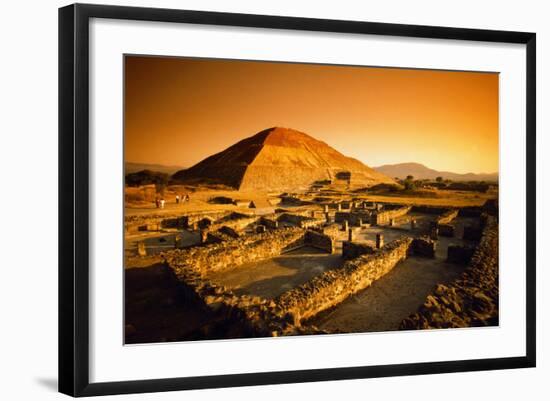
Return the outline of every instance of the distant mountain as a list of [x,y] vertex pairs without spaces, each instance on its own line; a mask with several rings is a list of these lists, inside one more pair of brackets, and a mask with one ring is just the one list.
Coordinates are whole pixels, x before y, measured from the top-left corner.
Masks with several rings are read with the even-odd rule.
[[183,182],[214,182],[242,190],[296,190],[300,188],[306,188],[316,182],[329,180],[346,182],[350,185],[367,187],[382,183],[393,183],[393,179],[367,166],[358,160],[345,156],[328,145],[302,132],[290,128],[272,127],[238,142],[226,149],[205,159],[188,169],[179,171],[173,175],[174,179]]
[[384,166],[374,167],[375,170],[391,177],[397,177],[403,180],[407,175],[411,175],[416,179],[434,179],[438,177],[455,181],[498,181],[498,173],[467,173],[463,174],[444,171],[439,171],[429,168],[422,164],[418,163],[399,163],[401,164],[382,165]]
[[150,170],[152,171],[165,173],[171,175],[177,171],[181,170],[184,167],[180,166],[176,166],[156,164],[139,163],[129,162],[125,162],[125,174],[133,173],[145,170]]

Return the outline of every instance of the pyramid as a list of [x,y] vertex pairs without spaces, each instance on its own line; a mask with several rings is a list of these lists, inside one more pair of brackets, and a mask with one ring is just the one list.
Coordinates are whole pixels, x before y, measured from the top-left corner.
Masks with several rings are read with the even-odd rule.
[[177,182],[211,183],[221,184],[244,191],[262,190],[261,191],[306,189],[316,182],[329,180],[333,182],[340,180],[346,181],[349,185],[367,187],[382,183],[395,183],[392,179],[355,159],[345,156],[328,145],[302,132],[290,128],[272,127],[238,142],[226,149],[203,160],[190,168],[176,172],[172,178]]

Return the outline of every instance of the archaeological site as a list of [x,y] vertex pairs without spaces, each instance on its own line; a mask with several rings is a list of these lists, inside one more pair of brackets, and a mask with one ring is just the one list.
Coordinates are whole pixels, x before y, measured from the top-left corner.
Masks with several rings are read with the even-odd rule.
[[[499,73],[254,60],[127,55],[124,59],[124,224],[112,223],[124,232],[124,344],[246,339],[262,341],[298,341],[295,336],[357,336],[366,333],[401,332],[412,338],[422,330],[444,336],[463,330],[490,332],[504,321],[499,318]],[[121,203],[114,198],[113,210]]]
[[130,344],[156,342],[377,332],[400,330],[441,329],[494,326],[499,325],[498,226],[498,186],[494,185],[457,190],[443,185],[440,180],[424,180],[411,190],[409,181],[388,176],[338,152],[327,144],[296,130],[274,127],[242,140],[186,169],[174,171],[165,184],[151,183],[127,184],[125,191],[125,343]]

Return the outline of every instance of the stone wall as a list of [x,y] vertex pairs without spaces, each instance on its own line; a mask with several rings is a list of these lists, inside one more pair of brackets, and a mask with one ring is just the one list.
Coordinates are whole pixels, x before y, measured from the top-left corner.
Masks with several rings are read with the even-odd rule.
[[393,269],[398,262],[406,258],[408,249],[412,241],[411,238],[406,237],[388,244],[374,254],[361,256],[355,259],[347,261],[341,268],[327,271],[302,285],[286,292],[274,300],[284,315],[289,315],[294,322],[299,322],[312,316],[326,309],[337,305],[351,295],[369,286],[375,281]]
[[395,209],[379,211],[371,214],[371,224],[376,225],[380,225],[387,224],[391,221],[389,220],[398,218],[407,214],[411,211],[412,207],[410,206],[404,206]]
[[223,321],[229,323],[231,327],[239,333],[238,337],[259,337],[307,334],[321,334],[326,333],[313,327],[303,327],[294,320],[294,316],[288,313],[284,313],[274,300],[268,300],[257,296],[243,295],[237,295],[227,288],[219,285],[191,270],[183,270],[177,275],[180,291],[184,298],[207,307]]
[[225,241],[229,241],[235,238],[231,236],[224,232],[220,230],[217,231],[209,232],[206,233],[206,241],[204,242],[211,244],[215,243],[217,244]]
[[349,224],[351,217],[351,213],[349,212],[341,212],[341,211],[335,213],[334,221],[337,223],[343,223],[344,221],[348,221]]
[[376,245],[373,241],[354,242],[348,241],[344,241],[342,245],[342,257],[346,260],[354,259],[362,255],[368,254],[372,254],[376,252]]
[[211,211],[205,211],[189,212],[184,214],[172,213],[161,214],[157,212],[153,212],[149,214],[125,216],[125,230],[127,233],[131,233],[139,231],[149,231],[148,226],[151,228],[155,228],[153,231],[164,228],[172,228],[185,229],[190,228],[204,218],[208,218],[215,220],[222,218],[230,214],[232,211],[222,210],[215,210]]
[[309,219],[310,217],[299,214],[291,213],[284,213],[279,216],[277,220],[280,222],[284,222],[288,223],[293,224],[298,227],[302,222],[303,221]]
[[399,328],[407,330],[417,329],[495,326],[499,324],[499,295],[498,224],[495,218],[489,217],[486,223],[481,240],[474,253],[468,266],[462,276],[454,281],[449,285],[438,285],[432,294],[428,295],[425,302],[416,313],[403,320]]
[[322,225],[326,222],[325,218],[313,218],[306,215],[297,214],[283,213],[278,219],[277,221],[290,223],[302,228],[307,228],[314,227]]
[[333,238],[327,235],[323,234],[311,230],[307,230],[305,236],[305,244],[325,251],[331,254],[333,254],[335,250],[335,242]]
[[326,222],[325,218],[308,218],[308,219],[301,221],[300,225],[298,226],[305,229],[319,227],[325,224]]
[[305,231],[295,227],[290,227],[242,237],[204,246],[166,252],[163,257],[177,275],[184,270],[190,270],[198,272],[203,275],[211,271],[219,271],[232,268],[246,263],[269,258],[279,255],[286,250],[303,246]]
[[435,257],[436,241],[433,240],[426,236],[413,239],[411,249],[412,253],[417,256]]
[[223,227],[226,227],[232,229],[237,232],[241,231],[251,224],[256,223],[260,218],[256,216],[251,216],[243,214],[237,213],[233,213],[220,219],[211,224],[209,227],[210,230],[217,230]]
[[335,222],[342,223],[347,220],[350,225],[358,226],[363,224],[370,223],[371,219],[371,212],[364,210],[359,211],[345,212],[335,212]]
[[458,215],[458,209],[452,209],[440,214],[436,220],[437,225],[444,224],[448,224],[452,222]]
[[339,235],[340,230],[341,232],[341,225],[339,224],[334,223],[328,225],[317,228],[318,231],[333,238],[337,238]]
[[187,213],[185,216],[182,216],[184,228],[195,228],[198,223],[205,218],[214,221],[218,220],[222,218],[231,214],[231,211],[224,210],[222,211],[200,211]]
[[216,230],[232,238],[239,238],[240,236],[239,231],[234,228],[230,226],[223,226]]
[[262,224],[268,228],[273,229],[274,229],[278,228],[279,224],[277,217],[278,216],[273,216],[265,217],[267,216],[262,216],[260,220],[261,224]]

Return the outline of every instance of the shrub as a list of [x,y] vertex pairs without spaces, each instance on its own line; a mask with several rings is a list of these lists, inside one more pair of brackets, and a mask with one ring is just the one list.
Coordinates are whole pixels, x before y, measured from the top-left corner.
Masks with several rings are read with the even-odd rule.
[[161,193],[168,183],[169,175],[165,173],[148,170],[143,170],[138,172],[127,174],[125,178],[126,185],[135,187],[140,186],[154,184]]

